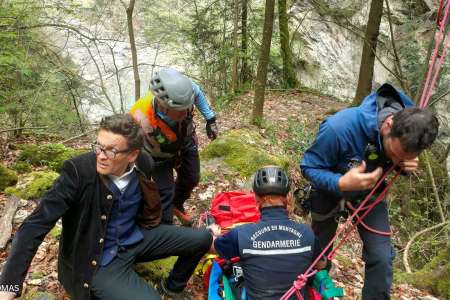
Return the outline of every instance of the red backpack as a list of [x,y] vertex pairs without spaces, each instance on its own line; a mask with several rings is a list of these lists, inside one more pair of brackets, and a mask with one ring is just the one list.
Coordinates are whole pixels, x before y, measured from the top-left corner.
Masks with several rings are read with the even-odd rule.
[[260,213],[253,193],[235,192],[223,192],[216,195],[212,201],[210,212],[214,219],[216,224],[217,224],[222,228],[229,228],[236,224],[241,223],[258,222],[260,218]]

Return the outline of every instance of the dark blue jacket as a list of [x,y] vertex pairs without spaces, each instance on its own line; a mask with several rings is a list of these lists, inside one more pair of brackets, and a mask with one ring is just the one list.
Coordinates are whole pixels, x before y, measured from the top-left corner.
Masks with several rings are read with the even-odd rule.
[[297,223],[289,219],[284,207],[269,207],[261,209],[261,220],[257,223],[238,226],[223,236],[216,239],[214,246],[218,254],[222,257],[228,259],[239,256],[243,270],[245,286],[247,291],[248,299],[268,300],[278,299],[291,287],[294,280],[310,266],[320,250],[312,230],[309,226]]
[[344,109],[329,117],[322,122],[314,142],[305,152],[302,160],[300,166],[302,173],[312,184],[317,189],[329,192],[336,196],[342,197],[343,196],[338,187],[338,182],[341,176],[348,171],[351,166],[352,162],[361,162],[364,158],[364,153],[366,148],[369,143],[375,145],[380,153],[383,152],[378,123],[379,101],[378,103],[379,96],[392,98],[401,103],[403,107],[410,107],[414,105],[411,99],[388,84],[384,84],[377,92],[373,92],[364,99],[360,106]]

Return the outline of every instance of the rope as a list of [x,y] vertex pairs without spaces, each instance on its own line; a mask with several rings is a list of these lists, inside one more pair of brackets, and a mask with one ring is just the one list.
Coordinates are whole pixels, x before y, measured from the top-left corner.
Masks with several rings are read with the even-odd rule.
[[[385,236],[388,236],[392,235],[392,231],[383,231],[377,230],[369,226],[361,220],[360,225],[368,231],[373,233]],[[356,210],[350,202],[347,202],[346,204],[348,208],[352,211]],[[367,206],[365,207],[364,207],[360,210],[366,210],[370,207]]]
[[[348,236],[361,221],[370,211],[374,206],[384,199],[384,197],[387,191],[399,174],[399,172],[392,178],[383,190],[372,203],[368,205],[364,213],[360,217],[357,213],[361,212],[366,206],[366,205],[380,185],[382,184],[389,174],[393,171],[396,166],[393,165],[384,173],[375,186],[358,207],[346,221],[343,226],[339,228],[334,236],[328,244],[317,257],[305,272],[297,277],[292,286],[279,300],[287,300],[295,293],[298,299],[303,300],[299,296],[299,291],[307,283],[304,279],[312,276],[317,272],[314,269],[315,265],[324,257],[326,252],[332,247],[334,243],[340,235],[344,234],[344,235],[337,246],[328,254],[327,258],[332,259],[337,251],[341,246]],[[353,225],[349,227],[352,221],[357,215],[358,218]],[[348,227],[349,229],[344,233],[344,232]]]
[[440,28],[435,34],[435,46],[432,53],[427,72],[426,80],[419,103],[419,107],[423,108],[427,105],[431,97],[431,95],[441,67],[443,63],[443,59],[447,51],[448,45],[450,38],[450,31],[447,35],[445,39],[445,43],[442,52],[436,65],[435,66],[437,55],[438,57],[438,51],[441,45],[446,23],[447,23],[448,15],[450,7],[450,1],[447,1],[444,12],[444,16],[441,21],[440,18],[443,6],[443,0],[440,0],[436,24]]

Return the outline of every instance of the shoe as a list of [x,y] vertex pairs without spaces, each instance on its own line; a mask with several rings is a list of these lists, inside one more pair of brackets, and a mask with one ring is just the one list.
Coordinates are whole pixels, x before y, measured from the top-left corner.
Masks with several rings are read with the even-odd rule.
[[167,288],[166,283],[164,279],[160,279],[162,280],[158,283],[156,288],[161,297],[162,300],[195,300],[188,294],[184,290],[180,292],[175,292],[171,291]]
[[192,217],[183,210],[185,209],[179,209],[181,208],[174,207],[173,210],[173,215],[177,217],[183,226],[190,227],[192,227],[193,223]]

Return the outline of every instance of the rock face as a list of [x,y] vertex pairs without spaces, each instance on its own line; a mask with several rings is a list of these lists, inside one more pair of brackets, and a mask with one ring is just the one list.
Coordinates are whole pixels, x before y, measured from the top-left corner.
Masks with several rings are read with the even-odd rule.
[[[313,1],[297,1],[292,7],[290,13],[292,22],[291,26],[292,30],[298,26],[298,32],[294,33],[296,37],[292,43],[293,57],[297,64],[296,68],[302,85],[333,95],[344,100],[353,99],[357,84],[363,43],[364,32],[368,17],[370,1],[340,0],[315,0]],[[422,77],[423,69],[429,63],[425,61],[429,41],[433,33],[435,15],[431,13],[437,9],[436,4],[426,0],[417,1],[414,8],[405,1],[392,0],[390,6],[396,47],[400,55],[403,72],[412,89],[416,91]],[[386,68],[393,70],[392,47],[390,39],[389,24],[385,5],[380,28],[379,42],[377,48],[377,56],[381,61],[375,59],[373,89],[385,82],[389,82],[400,88],[396,79]],[[450,142],[450,95],[447,95],[434,106],[441,119],[441,123],[439,140],[447,146]],[[449,72],[445,64],[440,72],[441,76],[439,87],[436,83],[435,92],[438,96],[447,91],[448,87]],[[446,164],[450,174],[450,158]],[[413,21],[410,14],[414,14]]]

